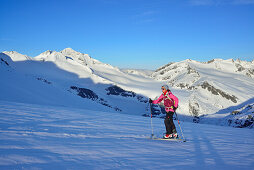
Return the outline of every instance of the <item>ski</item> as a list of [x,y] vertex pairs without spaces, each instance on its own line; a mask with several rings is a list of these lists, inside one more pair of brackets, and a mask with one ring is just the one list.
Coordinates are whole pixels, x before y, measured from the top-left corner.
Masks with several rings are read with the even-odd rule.
[[154,137],[149,139],[156,140],[160,140],[173,141],[185,142],[187,141],[181,138],[162,138]]

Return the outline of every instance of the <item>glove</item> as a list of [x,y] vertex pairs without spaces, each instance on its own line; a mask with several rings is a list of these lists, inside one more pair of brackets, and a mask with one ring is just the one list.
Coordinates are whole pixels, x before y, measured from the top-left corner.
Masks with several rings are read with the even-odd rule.
[[173,110],[176,111],[177,107],[173,106]]
[[153,99],[152,101],[149,97],[149,103],[152,103],[153,101]]

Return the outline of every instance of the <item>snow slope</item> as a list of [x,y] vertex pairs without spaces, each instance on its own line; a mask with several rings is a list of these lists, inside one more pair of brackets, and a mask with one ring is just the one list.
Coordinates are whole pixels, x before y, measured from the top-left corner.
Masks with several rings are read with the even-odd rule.
[[140,75],[146,77],[150,77],[153,72],[152,70],[138,69],[121,69],[121,71],[122,71],[129,74]]
[[[254,137],[253,130],[191,123],[181,122],[182,129],[187,140],[185,143],[162,141],[158,141],[147,139],[151,133],[150,122],[150,118],[124,114],[63,107],[37,105],[0,101],[0,169],[233,169],[252,169],[254,165]],[[164,131],[163,119],[153,118],[153,125],[155,133],[159,137]]]

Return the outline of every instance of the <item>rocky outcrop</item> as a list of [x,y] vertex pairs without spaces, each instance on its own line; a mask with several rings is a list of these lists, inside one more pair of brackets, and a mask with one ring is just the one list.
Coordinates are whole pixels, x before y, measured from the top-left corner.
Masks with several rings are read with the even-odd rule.
[[41,77],[37,78],[37,80],[41,81],[47,84],[51,84],[53,83],[43,78],[39,78]]
[[253,104],[249,104],[236,110],[232,111],[230,115],[224,118],[227,120],[229,126],[231,126],[239,128],[243,128],[247,127],[249,128],[253,128],[254,124],[254,104],[252,103]]
[[9,63],[3,59],[1,57],[0,59],[1,61],[0,62],[8,66],[9,66]]
[[99,97],[96,93],[89,89],[85,88],[80,88],[75,86],[71,86],[70,89],[70,91],[74,91],[77,92],[77,95],[83,98],[89,99],[94,101],[107,107],[112,108],[117,111],[120,111],[121,113],[122,110],[115,106],[114,108],[112,105],[108,104],[108,101],[104,100],[104,99]]
[[221,90],[214,87],[207,82],[206,81],[202,83],[201,86],[202,88],[207,90],[213,94],[216,95],[218,95],[223,96],[221,97],[228,99],[226,100],[230,100],[234,103],[237,103],[237,97],[233,95],[230,95],[225,92],[224,92]]
[[112,95],[126,97],[136,98],[139,102],[147,103],[148,101],[149,100],[145,97],[141,95],[139,95],[131,91],[127,91],[115,85],[111,86],[105,89],[107,91],[107,95]]

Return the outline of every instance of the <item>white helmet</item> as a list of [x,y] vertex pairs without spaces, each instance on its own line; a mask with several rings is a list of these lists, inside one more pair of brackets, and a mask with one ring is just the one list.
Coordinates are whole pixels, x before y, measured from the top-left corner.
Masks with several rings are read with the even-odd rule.
[[169,89],[168,85],[162,85],[162,88],[163,86],[166,90],[170,90]]

